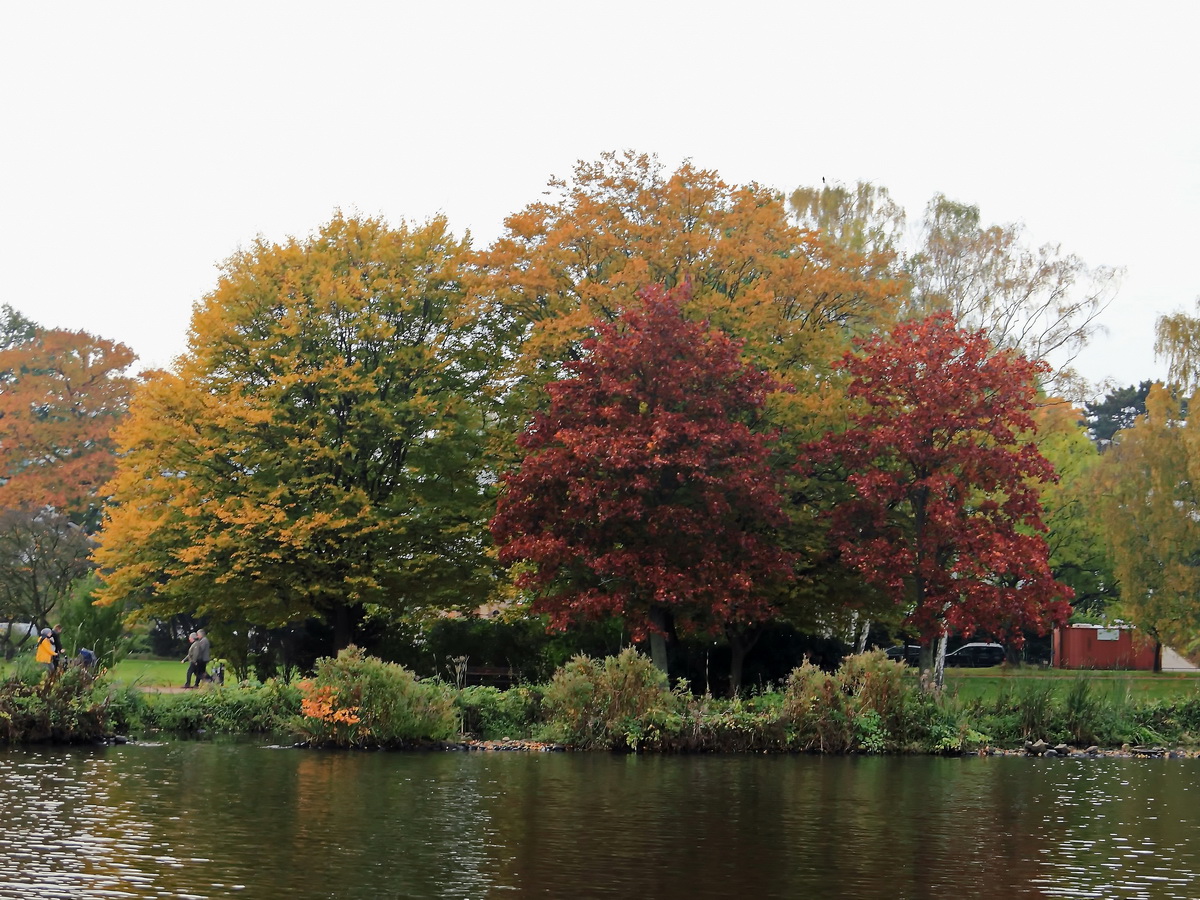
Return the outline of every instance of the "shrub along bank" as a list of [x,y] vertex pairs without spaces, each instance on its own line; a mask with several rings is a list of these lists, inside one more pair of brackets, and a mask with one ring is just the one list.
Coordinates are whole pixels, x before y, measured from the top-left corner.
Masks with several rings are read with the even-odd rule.
[[964,702],[923,692],[903,668],[877,652],[848,657],[834,673],[807,664],[795,669],[780,690],[732,700],[694,695],[680,686],[673,689],[647,658],[630,649],[603,659],[576,657],[558,669],[548,684],[509,688],[469,687],[458,690],[442,681],[421,681],[407,670],[349,648],[336,658],[320,660],[312,677],[291,685],[272,680],[263,684],[215,687],[181,694],[149,694],[71,669],[48,681],[38,671],[12,672],[0,686],[0,739],[7,743],[93,741],[113,733],[287,733],[313,747],[414,747],[474,738],[549,741],[580,749],[671,752],[960,753],[988,747],[1017,748],[1026,740],[1111,747],[1152,744],[1191,747],[1200,743],[1200,694],[1139,703],[1128,691],[1104,690],[1082,674],[1064,693],[1043,679],[1019,680],[993,698]]

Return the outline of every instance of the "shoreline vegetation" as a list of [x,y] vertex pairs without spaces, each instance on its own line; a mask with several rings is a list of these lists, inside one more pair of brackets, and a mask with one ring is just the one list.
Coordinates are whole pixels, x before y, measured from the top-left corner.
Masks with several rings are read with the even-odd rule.
[[758,753],[1200,757],[1200,688],[1157,699],[1138,695],[1123,681],[1082,672],[1073,677],[1010,677],[998,689],[969,699],[926,690],[911,671],[877,651],[847,657],[834,673],[805,663],[774,690],[731,699],[692,694],[681,685],[672,688],[648,658],[631,649],[600,660],[579,656],[558,669],[549,683],[502,689],[418,679],[412,672],[351,647],[334,658],[319,659],[312,676],[298,681],[211,685],[202,690],[158,693],[73,666],[48,679],[34,667],[13,665],[0,683],[0,743],[10,747],[41,743],[88,744],[157,734],[194,735],[288,734],[297,745],[308,748],[425,749],[489,752],[575,750],[672,753],[749,752]]

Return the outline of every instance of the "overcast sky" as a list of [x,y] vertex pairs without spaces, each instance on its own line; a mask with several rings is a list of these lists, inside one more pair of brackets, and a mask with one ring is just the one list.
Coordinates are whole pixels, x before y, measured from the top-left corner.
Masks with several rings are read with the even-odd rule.
[[164,366],[184,348],[192,304],[215,286],[217,263],[259,234],[274,239],[309,233],[338,209],[414,221],[442,211],[458,233],[470,229],[477,245],[496,237],[506,215],[539,198],[549,176],[568,174],[574,161],[625,148],[657,153],[670,168],[686,157],[736,183],[753,180],[787,191],[801,184],[867,180],[887,187],[915,219],[935,191],[979,206],[985,222],[1023,222],[1034,242],[1055,241],[1090,263],[1125,267],[1121,291],[1102,319],[1109,329],[1080,360],[1085,376],[1126,384],[1164,374],[1152,353],[1154,320],[1161,313],[1193,309],[1200,290],[1200,55],[1196,49],[1200,5],[1175,2],[799,2],[411,3],[395,2],[12,2],[0,4],[0,299],[45,325],[83,329],[130,344],[146,366]]

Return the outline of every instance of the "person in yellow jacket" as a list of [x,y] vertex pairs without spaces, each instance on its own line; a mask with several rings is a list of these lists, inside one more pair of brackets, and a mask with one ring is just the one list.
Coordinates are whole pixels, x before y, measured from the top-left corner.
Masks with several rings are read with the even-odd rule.
[[52,672],[55,667],[56,652],[50,628],[43,628],[36,648],[35,657],[35,661],[39,664],[44,666],[47,672]]

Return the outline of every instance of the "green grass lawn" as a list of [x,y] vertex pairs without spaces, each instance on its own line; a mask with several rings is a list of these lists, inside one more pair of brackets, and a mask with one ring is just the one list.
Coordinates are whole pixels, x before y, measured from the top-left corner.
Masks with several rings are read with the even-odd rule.
[[[1077,678],[1087,678],[1098,692],[1116,691],[1123,694],[1127,689],[1134,701],[1166,700],[1191,696],[1200,692],[1200,673],[1158,673],[1144,672],[1044,669],[1029,667],[1010,669],[1004,667],[974,668],[947,668],[945,677],[947,694],[963,702],[995,698],[1006,688],[1031,679],[1052,681],[1057,691],[1064,693]],[[178,660],[160,659],[126,659],[110,668],[110,677],[115,682],[146,687],[182,686],[187,666]],[[910,669],[911,676],[916,678],[916,669]]]
[[[187,670],[186,664],[176,660],[152,659],[126,659],[108,668],[109,678],[116,683],[137,685],[147,687],[159,687],[182,686]],[[0,660],[0,676],[8,666],[7,662]]]
[[132,684],[145,687],[159,687],[182,686],[187,670],[187,665],[177,660],[147,659],[126,659],[109,668],[109,676],[115,683]]
[[1034,679],[1052,682],[1057,691],[1064,693],[1075,680],[1085,677],[1098,692],[1114,691],[1123,694],[1127,689],[1133,701],[1167,700],[1193,696],[1200,690],[1200,673],[1164,673],[1121,671],[1076,670],[992,667],[976,669],[946,669],[945,687],[948,694],[966,702],[981,698],[990,700],[1018,682]]

